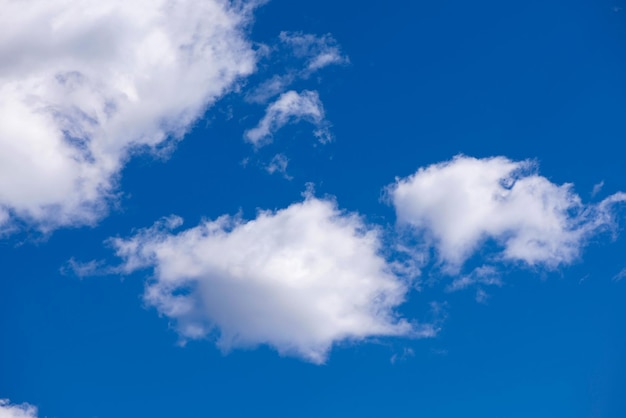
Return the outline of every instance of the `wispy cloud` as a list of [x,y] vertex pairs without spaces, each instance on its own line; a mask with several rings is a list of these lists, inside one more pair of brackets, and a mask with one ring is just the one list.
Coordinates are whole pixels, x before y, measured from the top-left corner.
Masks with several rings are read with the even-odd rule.
[[270,53],[266,54],[275,61],[279,62],[281,57],[296,57],[297,64],[292,64],[281,74],[274,74],[270,77],[256,86],[245,95],[247,101],[253,103],[266,103],[269,99],[286,91],[288,87],[298,80],[305,80],[324,68],[333,65],[345,65],[349,63],[349,58],[342,51],[336,40],[329,34],[320,36],[298,32],[282,32],[279,36],[279,44],[274,48],[279,51],[276,58]]
[[287,170],[288,163],[289,161],[287,157],[283,154],[276,154],[272,159],[266,167],[266,171],[270,174],[278,173],[288,180],[292,180],[292,177],[288,175]]
[[604,185],[604,181],[601,181],[593,186],[592,193],[591,192],[592,197],[597,195],[602,189]]
[[318,36],[310,34],[305,34],[301,32],[281,32],[280,36],[280,40],[291,47],[295,56],[299,57],[303,57],[307,59],[305,70],[305,74],[309,75],[320,69],[330,65],[346,64],[350,61],[347,56],[343,54],[336,40],[329,34]]
[[500,274],[494,266],[485,266],[477,267],[469,275],[463,275],[454,279],[453,282],[446,287],[446,291],[452,292],[464,289],[471,286],[480,285],[490,285],[501,286],[502,284]]
[[293,90],[282,94],[279,98],[268,106],[263,117],[259,122],[256,127],[246,131],[244,135],[246,140],[255,146],[260,147],[271,143],[274,133],[289,123],[297,123],[301,121],[306,121],[314,125],[314,134],[322,144],[331,141],[332,137],[329,130],[329,124],[326,119],[323,105],[317,92],[305,90],[299,93]]

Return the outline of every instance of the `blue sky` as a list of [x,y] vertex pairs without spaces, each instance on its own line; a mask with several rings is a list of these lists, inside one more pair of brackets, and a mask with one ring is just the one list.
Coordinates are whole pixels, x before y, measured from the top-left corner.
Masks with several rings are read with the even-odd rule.
[[625,3],[621,1],[435,2],[301,2],[147,1],[3,0],[0,21],[0,260],[0,418],[276,416],[455,417],[623,417],[626,413],[626,260],[626,175],[623,162],[626,112]]

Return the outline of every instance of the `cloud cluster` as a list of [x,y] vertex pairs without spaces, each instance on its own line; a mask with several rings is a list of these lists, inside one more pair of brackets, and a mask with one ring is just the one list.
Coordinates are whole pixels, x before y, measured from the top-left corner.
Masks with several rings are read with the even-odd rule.
[[273,134],[288,123],[296,123],[303,120],[309,122],[315,126],[314,134],[321,143],[326,143],[332,140],[327,121],[326,121],[324,108],[317,92],[305,90],[299,93],[292,90],[283,94],[275,101],[268,106],[263,117],[259,122],[257,126],[245,132],[245,139],[256,147],[260,147],[268,144],[272,142]]
[[2,3],[0,42],[0,225],[6,228],[11,219],[19,219],[37,225],[42,231],[69,225],[92,224],[105,213],[116,192],[116,180],[124,163],[134,151],[164,147],[168,138],[181,138],[207,107],[231,88],[238,79],[254,71],[256,56],[245,36],[252,8],[241,2],[231,3],[225,0],[112,0],[104,2],[96,0],[29,0],[27,5],[23,1],[9,0]]
[[452,160],[419,169],[415,174],[398,180],[387,189],[396,211],[398,224],[409,227],[420,239],[433,246],[444,269],[452,273],[457,273],[465,261],[491,240],[498,248],[491,256],[493,261],[506,261],[521,262],[526,265],[553,268],[570,263],[577,259],[588,238],[594,234],[611,227],[614,222],[614,205],[626,201],[626,193],[617,193],[596,204],[583,204],[571,184],[557,185],[536,173],[536,164],[530,161],[515,162],[503,157],[479,159],[459,156]]
[[33,406],[26,403],[17,405],[16,404],[12,404],[6,399],[0,399],[0,418],[37,418],[37,408]]
[[306,80],[321,69],[331,65],[340,65],[347,64],[349,60],[347,56],[343,54],[336,40],[329,34],[319,36],[297,32],[281,32],[279,36],[280,43],[277,49],[281,51],[283,56],[296,58],[299,63],[299,67],[290,67],[282,74],[274,74],[246,94],[245,98],[248,102],[260,104],[266,103],[275,96],[280,96],[267,105],[263,118],[258,122],[257,126],[245,132],[244,138],[258,148],[271,142],[274,133],[289,123],[297,123],[303,120],[315,125],[314,134],[321,143],[331,142],[332,136],[329,129],[330,124],[326,121],[324,108],[317,91],[311,90],[304,90],[298,93],[294,90],[286,91],[289,86],[298,80]]
[[340,211],[332,201],[308,196],[304,201],[275,212],[260,212],[255,220],[245,221],[227,215],[177,233],[171,231],[182,223],[179,218],[171,217],[127,239],[117,238],[110,241],[123,261],[121,270],[127,273],[143,268],[154,268],[154,277],[147,284],[144,297],[146,302],[168,317],[176,320],[178,331],[184,339],[203,338],[215,329],[218,334],[218,346],[224,350],[266,344],[287,355],[295,355],[316,363],[323,363],[331,346],[342,341],[358,341],[374,336],[432,336],[435,332],[432,326],[416,326],[397,316],[394,309],[403,302],[409,285],[395,275],[381,254],[379,231],[366,225],[358,215]]

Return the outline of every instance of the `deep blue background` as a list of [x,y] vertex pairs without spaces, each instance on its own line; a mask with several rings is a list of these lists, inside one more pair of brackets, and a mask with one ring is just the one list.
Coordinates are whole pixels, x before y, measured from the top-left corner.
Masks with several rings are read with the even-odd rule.
[[[626,411],[626,281],[611,280],[626,264],[626,238],[595,238],[578,264],[552,272],[508,269],[504,287],[488,289],[488,304],[475,303],[473,290],[445,294],[445,282],[412,293],[402,311],[419,319],[427,318],[431,300],[444,304],[448,314],[438,338],[417,341],[388,339],[337,347],[324,367],[280,357],[267,348],[221,354],[208,340],[179,347],[167,320],[142,306],[143,272],[122,279],[114,276],[79,279],[58,271],[71,256],[79,260],[102,259],[115,263],[103,241],[110,236],[127,234],[173,212],[184,217],[190,227],[202,218],[240,211],[252,218],[257,208],[278,209],[298,200],[306,182],[314,182],[318,195],[335,194],[341,207],[364,214],[372,223],[393,224],[393,210],[380,201],[382,187],[424,165],[446,160],[459,153],[480,157],[502,155],[514,159],[537,158],[543,174],[556,183],[572,182],[584,201],[592,201],[626,188],[624,140],[626,134],[626,13],[624,1],[442,1],[350,2],[273,0],[258,11],[252,38],[272,44],[281,30],[334,35],[352,64],[325,70],[320,76],[297,83],[295,89],[318,89],[337,140],[317,147],[307,124],[286,127],[276,135],[274,144],[255,153],[241,137],[262,115],[264,108],[242,103],[239,96],[229,96],[212,109],[165,163],[144,155],[130,162],[121,179],[122,205],[97,227],[58,231],[44,241],[27,232],[0,241],[0,396],[40,406],[40,416],[64,418],[104,417],[349,416],[380,417],[625,417]],[[291,181],[267,174],[259,167],[280,151],[289,157]],[[592,199],[593,185],[603,180],[606,186]],[[230,105],[235,113],[231,120],[222,116]]]

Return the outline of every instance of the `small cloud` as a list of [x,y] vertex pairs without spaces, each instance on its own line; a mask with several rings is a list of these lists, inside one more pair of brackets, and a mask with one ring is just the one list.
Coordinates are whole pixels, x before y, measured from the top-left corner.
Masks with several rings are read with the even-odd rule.
[[478,290],[477,288],[475,299],[477,303],[486,304],[490,296],[486,293],[487,292],[480,288]]
[[591,194],[592,197],[596,196],[602,189],[604,185],[604,181],[601,181],[593,186],[593,188]]
[[626,268],[624,268],[612,278],[613,280],[614,281],[618,282],[626,278]]
[[305,90],[300,93],[292,90],[282,94],[276,101],[267,106],[264,117],[259,122],[256,127],[246,131],[244,135],[245,139],[256,147],[260,147],[272,142],[273,135],[284,126],[290,123],[297,123],[303,120],[313,124],[315,127],[314,134],[321,143],[329,142],[332,138],[329,128],[329,123],[326,121],[324,108],[317,92]]
[[93,260],[86,262],[82,262],[75,260],[72,256],[60,270],[61,274],[66,275],[73,275],[79,278],[110,275],[119,273],[116,269],[109,266],[102,260]]
[[245,95],[245,100],[250,103],[266,103],[271,98],[284,92],[289,85],[293,83],[296,78],[296,74],[293,72],[281,75],[275,75],[261,83],[255,88]]
[[292,47],[295,56],[307,58],[307,65],[303,75],[307,76],[329,65],[337,65],[349,63],[349,58],[343,54],[336,40],[329,34],[319,36],[297,32],[281,32],[280,37],[280,41]]
[[393,365],[401,361],[406,361],[407,359],[415,356],[415,351],[411,348],[403,348],[402,352],[400,353],[393,354],[390,359],[390,363]]
[[272,159],[269,164],[265,167],[266,171],[270,174],[278,173],[282,175],[286,179],[290,181],[293,177],[287,174],[287,168],[289,160],[284,154],[276,154]]
[[[283,74],[275,74],[255,87],[244,96],[245,100],[250,103],[266,103],[269,99],[286,91],[289,86],[298,80],[306,80],[319,71],[331,65],[344,65],[349,63],[349,58],[343,54],[336,40],[329,34],[320,36],[298,32],[282,32],[279,36],[279,43],[274,49],[282,53],[291,60],[295,57],[299,64],[287,68]],[[276,62],[280,62],[280,57],[276,57],[272,66],[275,69]],[[265,53],[269,57],[269,52],[266,48]]]

